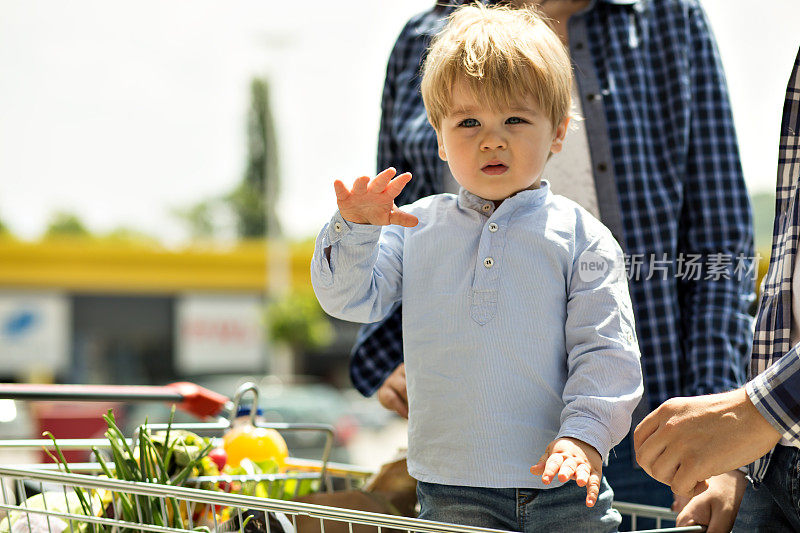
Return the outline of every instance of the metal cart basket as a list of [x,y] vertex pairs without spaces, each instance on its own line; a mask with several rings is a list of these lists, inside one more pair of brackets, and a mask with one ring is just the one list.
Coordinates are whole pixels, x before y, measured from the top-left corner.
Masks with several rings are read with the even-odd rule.
[[[200,531],[206,532],[279,533],[345,532],[349,533],[442,532],[487,532],[496,530],[446,524],[404,517],[328,507],[287,500],[221,492],[199,488],[120,480],[102,475],[103,467],[96,463],[70,464],[70,473],[59,471],[56,465],[0,465],[0,533],[120,533],[149,531],[158,533]],[[349,465],[329,464],[328,459],[333,433],[329,426],[314,424],[258,424],[282,431],[320,431],[326,435],[326,445],[321,460],[294,461],[297,468],[276,474],[234,478],[227,476],[186,480],[196,486],[211,482],[250,482],[267,486],[267,494],[283,498],[293,494],[275,494],[272,489],[274,483],[293,479],[295,492],[303,479],[317,480],[319,491],[332,490],[334,482],[347,488],[360,486],[370,474],[367,470]],[[635,530],[637,517],[656,519],[657,532],[685,532],[704,531],[704,527],[662,528],[662,521],[674,520],[675,514],[666,509],[619,502],[615,505],[622,514],[631,516]],[[230,419],[213,423],[172,425],[176,429],[185,429],[218,437],[230,427]],[[107,445],[101,439],[58,440],[59,449],[76,449]],[[52,447],[52,441],[36,440],[0,441],[0,448]],[[215,402],[234,412],[244,392],[258,392],[249,384],[238,391],[233,402],[226,402],[217,397]],[[20,398],[12,386],[0,385],[0,398]],[[26,399],[53,399],[45,388],[34,394],[27,394]],[[89,400],[110,399],[108,391]],[[201,402],[207,414],[214,414],[206,402]],[[183,401],[181,394],[166,400]],[[60,399],[75,399],[66,392]],[[150,399],[143,391],[137,399]]]

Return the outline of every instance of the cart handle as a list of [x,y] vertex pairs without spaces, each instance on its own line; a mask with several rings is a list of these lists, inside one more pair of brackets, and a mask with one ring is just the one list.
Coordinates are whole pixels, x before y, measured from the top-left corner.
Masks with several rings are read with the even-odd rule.
[[210,417],[220,413],[231,403],[227,397],[189,382],[177,382],[162,386],[89,385],[77,384],[0,384],[0,399],[78,401],[160,401],[176,403],[179,408],[200,417]]

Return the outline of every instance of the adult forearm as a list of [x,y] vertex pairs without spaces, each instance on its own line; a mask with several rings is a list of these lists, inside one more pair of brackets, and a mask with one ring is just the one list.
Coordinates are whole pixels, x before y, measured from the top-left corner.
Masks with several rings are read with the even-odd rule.
[[697,396],[725,392],[740,387],[746,380],[747,357],[752,345],[752,317],[746,312],[751,301],[750,292],[744,285],[753,281],[741,283],[733,280],[717,281],[700,280],[692,283],[691,287],[684,287],[685,292],[681,301],[683,310],[681,320],[683,343],[685,347],[685,365],[682,370],[682,388],[678,394],[685,396]]
[[[678,278],[681,304],[682,340],[686,348],[681,379],[684,395],[697,395],[728,391],[744,384],[746,364],[752,341],[752,321],[747,312],[754,297],[755,275],[752,211],[742,170],[727,85],[716,45],[702,7],[696,3],[688,11],[686,51],[691,59],[685,97],[690,110],[683,168],[683,195],[676,258],[684,267]],[[701,265],[699,272],[686,266],[693,259],[698,259]]]

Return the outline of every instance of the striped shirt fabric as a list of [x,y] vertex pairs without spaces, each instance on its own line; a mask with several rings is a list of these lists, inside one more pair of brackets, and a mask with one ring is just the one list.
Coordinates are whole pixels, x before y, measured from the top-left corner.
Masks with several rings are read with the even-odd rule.
[[[705,14],[696,0],[594,0],[586,10],[572,16],[569,22],[570,50],[586,126],[601,219],[623,247],[640,343],[648,408],[653,409],[668,398],[727,391],[744,384],[752,341],[752,317],[747,313],[754,297],[752,215],[742,173],[725,79]],[[402,30],[389,59],[383,96],[378,152],[378,169],[394,166],[400,172],[409,171],[415,176],[396,203],[401,205],[444,190],[434,131],[428,124],[419,90],[419,68],[428,44],[454,6],[448,4],[413,17]],[[382,322],[363,327],[351,357],[350,374],[356,389],[371,396],[390,372],[403,360],[402,311],[398,309]],[[700,271],[688,276],[684,267],[689,257],[710,264],[714,258],[728,260],[721,272]]]
[[[776,196],[774,231],[770,264],[765,280],[757,317],[752,356],[749,373],[751,379],[746,386],[747,393],[758,410],[782,434],[782,443],[800,447],[800,345],[790,346],[793,269],[796,263],[800,222],[800,52],[799,51],[788,83],[781,127]],[[750,476],[756,483],[765,476],[769,463],[770,453],[750,466]]]
[[420,219],[414,228],[349,224],[337,213],[318,237],[312,265],[312,283],[323,309],[339,319],[368,323],[382,319],[402,298],[406,369],[409,403],[408,472],[418,480],[439,484],[501,488],[552,488],[528,471],[556,436],[574,437],[594,446],[603,457],[628,433],[632,413],[643,392],[634,321],[621,250],[606,227],[571,200],[550,193],[547,181],[539,189],[521,191],[496,206],[462,189],[459,194],[432,195],[403,208]]

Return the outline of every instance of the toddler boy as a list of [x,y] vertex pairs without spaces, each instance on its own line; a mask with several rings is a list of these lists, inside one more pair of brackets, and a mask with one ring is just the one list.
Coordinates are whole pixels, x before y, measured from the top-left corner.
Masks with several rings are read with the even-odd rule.
[[436,131],[440,155],[461,187],[459,194],[433,195],[398,210],[393,200],[412,177],[387,168],[373,179],[359,177],[349,189],[338,179],[334,185],[339,210],[318,236],[312,266],[312,283],[323,309],[336,318],[365,323],[380,321],[401,300],[403,305],[403,332],[409,404],[408,472],[417,479],[422,519],[509,530],[615,531],[621,518],[611,507],[613,492],[602,477],[602,461],[629,430],[631,414],[642,393],[642,376],[622,253],[608,229],[575,203],[551,193],[541,174],[550,154],[560,151],[570,118],[572,74],[570,60],[560,40],[541,18],[531,9],[488,8],[478,4],[458,9],[432,43],[423,68],[422,93],[430,122]]

